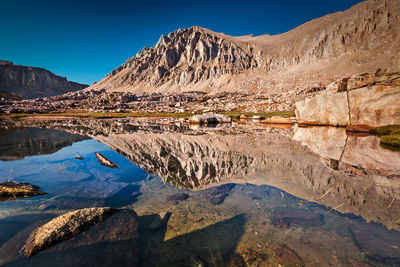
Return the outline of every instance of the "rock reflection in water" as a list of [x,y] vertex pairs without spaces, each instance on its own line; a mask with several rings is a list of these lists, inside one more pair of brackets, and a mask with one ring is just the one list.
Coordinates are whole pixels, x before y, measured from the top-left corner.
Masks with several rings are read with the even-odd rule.
[[[150,242],[150,249],[142,257],[152,263],[186,263],[213,262],[217,264],[235,258],[238,250],[250,257],[257,248],[268,254],[277,251],[295,251],[290,255],[308,255],[313,260],[326,258],[330,265],[360,263],[360,249],[368,249],[367,255],[378,261],[398,261],[391,258],[396,251],[389,248],[398,245],[389,238],[381,241],[381,250],[365,241],[364,232],[356,232],[358,225],[370,225],[367,231],[390,234],[388,228],[399,230],[399,191],[398,166],[399,154],[381,149],[373,137],[347,136],[343,128],[320,128],[294,129],[294,141],[288,133],[281,135],[269,129],[245,129],[249,127],[202,129],[191,130],[184,127],[177,129],[168,124],[155,126],[130,124],[128,128],[124,123],[97,121],[93,120],[86,129],[81,121],[49,123],[47,127],[63,127],[72,133],[85,134],[105,144],[148,172],[158,174],[164,182],[150,177],[129,183],[127,177],[113,177],[105,178],[100,175],[82,178],[70,184],[69,198],[76,193],[83,198],[82,191],[89,190],[94,197],[99,181],[113,189],[104,194],[99,191],[98,203],[117,207],[126,206],[134,209],[141,217],[171,210],[172,216],[165,233],[144,233],[145,242]],[[200,229],[216,229],[216,233],[223,233],[224,222],[246,212],[246,223],[239,228],[233,227],[231,232],[240,232],[231,246],[225,246],[228,258],[221,254],[224,241],[214,248],[218,253],[200,249],[204,247],[213,247],[215,241],[208,239],[209,232]],[[280,214],[286,228],[273,226],[274,216]],[[171,206],[170,196],[185,195],[184,199]],[[237,243],[253,246],[252,250],[239,250]],[[290,249],[278,249],[276,242],[289,245]],[[117,161],[122,170],[109,169],[108,171],[123,171],[127,166]],[[368,221],[375,221],[386,226],[378,226]],[[85,162],[92,159],[85,154]],[[268,248],[261,244],[275,244]],[[110,158],[114,160],[115,154],[109,154]],[[157,241],[158,234],[164,242]],[[366,222],[353,214],[362,216]],[[356,234],[357,243],[352,240]],[[68,196],[56,196],[60,199]]]

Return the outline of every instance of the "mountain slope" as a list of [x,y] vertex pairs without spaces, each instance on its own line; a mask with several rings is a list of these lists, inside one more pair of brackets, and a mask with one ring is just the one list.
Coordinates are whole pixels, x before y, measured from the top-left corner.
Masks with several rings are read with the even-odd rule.
[[47,70],[40,68],[31,67],[27,66],[15,65],[12,62],[0,60],[0,90],[8,93],[19,94],[23,95],[27,99],[32,98],[52,96],[74,91],[80,90],[87,87],[89,85],[86,85],[68,81],[66,78],[58,76]]
[[370,1],[360,3],[348,10],[328,15],[308,22],[286,33],[274,36],[264,35],[255,37],[251,35],[236,37],[214,32],[197,26],[172,32],[166,36],[162,36],[154,47],[144,49],[109,74],[102,80],[90,88],[96,89],[104,89],[112,91],[150,92],[155,91],[161,92],[202,91],[208,92],[223,91],[270,91],[325,84],[342,76],[375,70],[379,67],[395,69],[400,68],[400,48],[398,44],[400,40],[400,2],[395,0]]

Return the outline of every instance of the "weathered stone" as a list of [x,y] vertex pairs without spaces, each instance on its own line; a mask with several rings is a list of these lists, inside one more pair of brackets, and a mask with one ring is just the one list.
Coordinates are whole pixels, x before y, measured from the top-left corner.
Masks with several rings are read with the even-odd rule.
[[270,118],[262,120],[261,119],[261,123],[270,124],[293,124],[293,121],[289,118],[285,118],[277,116],[275,116]]
[[103,165],[110,168],[120,168],[119,166],[110,160],[108,159],[103,155],[99,153],[95,152],[96,157],[101,164],[102,165]]
[[367,256],[379,261],[386,263],[400,263],[400,232],[393,230],[389,230],[383,226],[379,225],[375,223],[365,223],[361,224],[357,224],[351,225],[351,230],[353,234],[354,238],[356,242],[360,248]]
[[379,84],[369,87],[365,87],[350,91],[349,90],[350,115],[351,119],[350,123],[353,125],[368,125],[374,127],[395,124],[400,124],[400,86],[394,87]]
[[303,209],[299,209],[290,207],[276,207],[274,211],[274,215],[273,222],[276,226],[284,227],[288,227],[292,224],[307,226],[319,226],[324,224],[324,215],[308,211]]
[[347,92],[341,92],[333,93],[335,92],[326,91],[314,97],[303,100],[296,103],[296,111],[295,109],[296,117],[299,119],[310,121],[318,124],[331,125],[347,125],[350,123],[348,103]]
[[206,113],[202,115],[195,115],[189,118],[189,123],[196,124],[201,124],[220,123],[229,123],[233,120],[228,116],[227,116],[220,114],[208,113]]
[[0,183],[0,201],[13,199],[20,198],[30,197],[38,195],[43,195],[47,193],[40,191],[38,186],[27,184],[29,183],[8,182],[4,182],[6,183]]
[[[313,97],[300,101],[296,103],[296,116],[298,119],[307,120],[317,124],[334,125],[366,125],[372,127],[376,127],[400,123],[400,89],[398,73],[389,73],[385,75],[376,77],[374,73],[367,73],[350,78],[347,82],[347,90],[343,92],[339,89],[339,83],[327,87],[330,89]],[[335,85],[338,89],[335,93]]]
[[33,231],[21,251],[22,256],[30,257],[39,252],[51,246],[64,240],[66,240],[78,235],[95,224],[103,220],[112,214],[118,211],[117,209],[109,208],[87,208],[85,209],[79,210],[67,213],[54,219]]

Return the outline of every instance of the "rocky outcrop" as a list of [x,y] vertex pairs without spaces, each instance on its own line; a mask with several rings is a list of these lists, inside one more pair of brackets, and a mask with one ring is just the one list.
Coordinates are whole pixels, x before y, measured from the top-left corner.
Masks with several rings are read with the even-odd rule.
[[87,208],[85,209],[79,210],[67,213],[56,218],[34,230],[24,246],[21,250],[21,254],[26,257],[30,257],[43,250],[51,246],[64,240],[67,240],[78,235],[92,226],[102,221],[109,216],[118,211],[117,209],[109,208]]
[[308,22],[288,32],[274,36],[266,35],[256,36],[250,35],[235,37],[196,26],[171,32],[166,36],[162,35],[157,43],[151,48],[146,47],[109,74],[102,80],[90,87],[97,90],[147,92],[153,91],[164,92],[201,91],[207,92],[228,91],[246,91],[250,92],[271,91],[281,92],[301,88],[325,85],[335,78],[371,70],[377,66],[400,68],[400,50],[398,46],[400,29],[399,25],[400,3],[394,0],[371,1],[361,3],[343,12],[337,12]]
[[365,125],[373,127],[396,124],[400,124],[400,72],[392,72],[380,69],[373,73],[366,73],[339,80],[327,86],[326,90],[313,97],[300,101],[296,103],[296,118],[308,121],[312,124],[325,125],[357,125]]
[[195,115],[190,117],[189,119],[189,123],[192,124],[204,124],[223,123],[228,123],[232,122],[232,121],[231,117],[221,114],[207,113],[206,114],[200,115]]
[[49,71],[42,68],[31,67],[27,66],[15,65],[12,62],[0,60],[0,90],[10,93],[23,95],[22,96],[27,99],[32,98],[53,96],[73,91],[77,91],[86,88],[88,85],[68,81],[65,77],[58,76]]
[[30,197],[38,195],[43,195],[47,193],[45,193],[39,190],[40,189],[38,186],[27,184],[29,183],[10,182],[6,182],[4,183],[0,183],[0,201],[9,200],[13,199]]

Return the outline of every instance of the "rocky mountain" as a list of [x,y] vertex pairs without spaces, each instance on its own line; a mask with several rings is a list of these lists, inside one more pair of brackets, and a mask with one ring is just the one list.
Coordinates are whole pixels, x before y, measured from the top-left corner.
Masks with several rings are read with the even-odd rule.
[[337,12],[308,22],[288,32],[274,36],[268,35],[255,36],[251,35],[235,37],[205,29],[197,26],[172,32],[166,36],[162,35],[156,45],[150,48],[146,47],[109,74],[102,80],[89,88],[101,90],[140,92],[164,92],[201,91],[208,92],[227,91],[254,92],[275,91],[279,92],[308,87],[325,85],[341,77],[374,70],[378,67],[393,69],[400,69],[400,63],[400,2],[396,0],[370,0],[361,3],[343,12]]
[[68,81],[65,77],[60,77],[49,71],[42,68],[31,67],[27,66],[15,65],[9,61],[0,60],[0,90],[7,93],[20,94],[26,99],[52,96],[62,94],[73,91],[77,91],[87,87],[88,85]]

